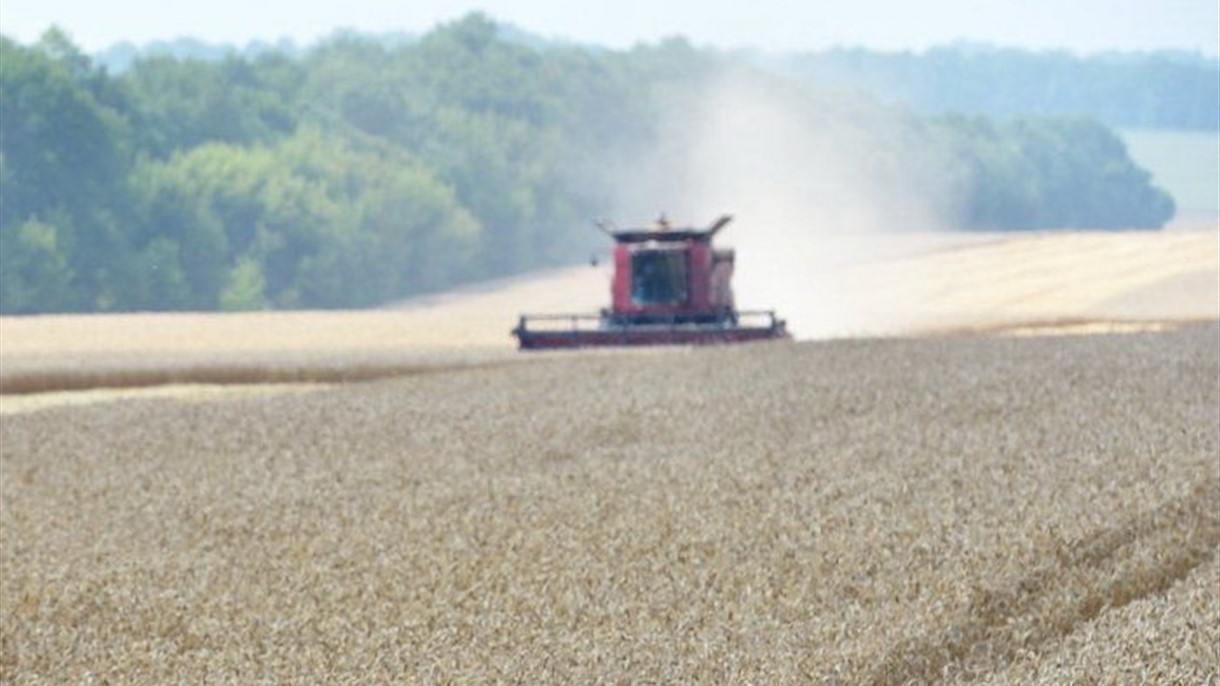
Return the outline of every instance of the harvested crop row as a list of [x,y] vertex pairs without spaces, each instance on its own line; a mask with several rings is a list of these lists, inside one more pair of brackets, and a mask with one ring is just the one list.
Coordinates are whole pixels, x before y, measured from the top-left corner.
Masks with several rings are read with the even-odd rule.
[[1220,326],[1198,326],[1175,332],[1041,339],[966,338],[755,346],[646,355],[553,355],[537,362],[403,378],[296,395],[187,404],[143,400],[0,417],[0,681],[17,684],[104,680],[142,683],[511,682],[1004,683],[1006,679],[1124,681],[1133,665],[1106,652],[1146,643],[1172,656],[1155,668],[1194,684],[1215,676],[1214,575],[1220,513]]
[[281,351],[277,353],[239,354],[232,351],[186,354],[112,354],[80,357],[53,355],[9,359],[0,370],[0,395],[14,395],[110,388],[139,388],[186,383],[224,385],[305,383],[342,383],[523,362],[509,350],[465,349],[452,351],[405,350],[396,353],[348,351],[344,354],[312,354],[301,351]]

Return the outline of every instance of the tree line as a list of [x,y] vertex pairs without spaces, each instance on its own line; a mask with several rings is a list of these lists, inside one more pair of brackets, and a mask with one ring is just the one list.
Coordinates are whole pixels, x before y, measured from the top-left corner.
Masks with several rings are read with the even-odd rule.
[[[588,220],[613,212],[612,164],[664,144],[663,114],[696,85],[709,82],[742,61],[674,39],[625,51],[592,50],[574,46],[529,46],[505,39],[494,21],[477,13],[438,28],[414,41],[389,45],[367,36],[339,35],[296,56],[273,51],[209,61],[161,56],[139,57],[121,74],[111,75],[54,28],[28,47],[0,36],[0,312],[358,307],[580,258],[587,245]],[[916,138],[887,150],[887,159],[916,158],[957,179],[955,228],[1156,227],[1173,215],[1172,201],[1131,161],[1118,137],[1093,120],[1040,118],[1002,120],[956,115],[921,118],[874,101],[827,92],[788,79],[783,86],[806,94],[812,112],[840,112],[840,125],[861,130],[861,157],[870,154],[867,119],[902,119]]]
[[1004,118],[1032,114],[1091,118],[1117,128],[1220,130],[1220,59],[1182,51],[1161,51],[1142,53],[1103,53],[1084,57],[1064,51],[1035,52],[984,45],[961,44],[933,48],[921,53],[876,51],[844,48],[783,57],[776,66],[795,77],[823,87],[861,88],[925,114],[962,113]]

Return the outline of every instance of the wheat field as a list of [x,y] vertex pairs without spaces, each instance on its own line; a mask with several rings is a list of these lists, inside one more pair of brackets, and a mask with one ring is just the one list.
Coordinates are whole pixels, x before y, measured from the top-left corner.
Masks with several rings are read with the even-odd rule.
[[0,417],[0,682],[11,683],[778,683],[807,684],[1216,683],[1220,641],[1220,462],[1220,326],[1198,325],[1157,333],[1016,338],[963,337],[770,344],[709,350],[543,357],[530,361],[318,388],[309,392],[180,402],[152,399],[45,409]]
[[605,270],[569,269],[365,312],[0,317],[0,684],[760,683],[773,684],[1218,684],[1220,668],[1220,234],[1211,231],[923,239],[873,261],[827,267],[774,303],[809,340],[711,349],[651,349],[522,355],[507,336],[517,311],[593,310],[604,302]]

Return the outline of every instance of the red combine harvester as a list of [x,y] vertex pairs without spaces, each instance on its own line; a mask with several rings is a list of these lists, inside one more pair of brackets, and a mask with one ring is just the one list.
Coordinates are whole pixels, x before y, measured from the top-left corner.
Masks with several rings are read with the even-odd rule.
[[652,228],[617,230],[598,225],[615,240],[611,307],[596,314],[568,315],[522,315],[513,333],[524,350],[605,346],[717,344],[788,338],[785,321],[776,317],[774,311],[736,311],[730,283],[734,264],[734,251],[714,249],[712,238],[732,220],[727,214],[705,229],[672,227],[663,215]]

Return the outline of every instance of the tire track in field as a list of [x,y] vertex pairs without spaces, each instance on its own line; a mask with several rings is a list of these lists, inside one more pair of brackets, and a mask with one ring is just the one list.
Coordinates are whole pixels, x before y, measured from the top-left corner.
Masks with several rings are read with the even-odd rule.
[[979,590],[967,607],[935,623],[939,628],[927,634],[900,642],[887,651],[861,683],[879,686],[935,682],[952,673],[965,672],[981,676],[1014,659],[1066,635],[1109,608],[1117,608],[1164,591],[1215,555],[1220,542],[1220,479],[1211,478],[1197,484],[1188,494],[1159,508],[1053,548],[1050,559],[1029,574],[1004,585]]

